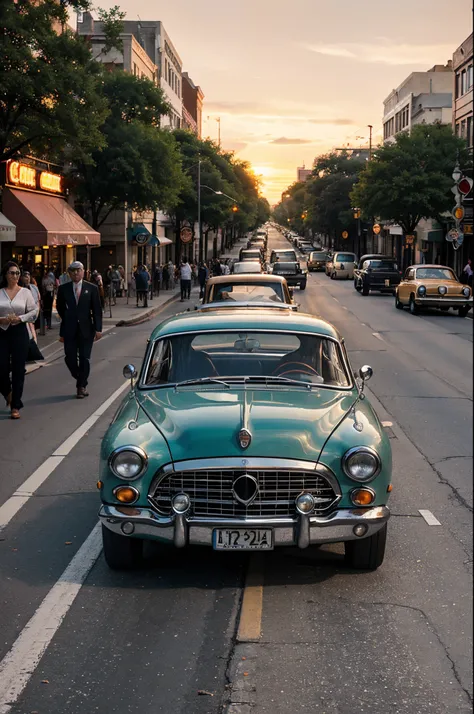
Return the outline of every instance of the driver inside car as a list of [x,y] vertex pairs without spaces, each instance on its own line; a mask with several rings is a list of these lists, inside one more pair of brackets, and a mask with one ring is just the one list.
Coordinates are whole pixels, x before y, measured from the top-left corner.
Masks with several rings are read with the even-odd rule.
[[295,350],[287,353],[280,361],[273,374],[278,375],[283,375],[283,373],[291,371],[295,373],[298,371],[319,375],[318,362],[318,356],[314,348],[315,346],[314,341],[310,336],[304,335],[298,335],[298,339],[300,343],[299,347]]

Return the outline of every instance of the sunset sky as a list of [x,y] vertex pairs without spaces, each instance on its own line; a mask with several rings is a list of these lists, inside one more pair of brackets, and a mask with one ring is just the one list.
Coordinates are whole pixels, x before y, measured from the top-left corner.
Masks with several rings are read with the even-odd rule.
[[444,0],[361,0],[291,0],[176,0],[164,3],[147,0],[103,0],[101,6],[108,8],[118,3],[129,19],[161,20],[183,60],[184,68],[205,93],[203,135],[217,139],[218,126],[215,117],[221,117],[222,145],[252,163],[256,173],[262,176],[262,191],[272,203],[278,201],[283,190],[296,179],[296,167],[305,164],[310,167],[316,155],[348,143],[352,146],[366,145],[368,138],[368,124],[373,124],[375,141],[381,137],[383,100],[411,71],[426,71],[435,64],[444,64],[472,30],[472,1],[464,0],[448,3]]

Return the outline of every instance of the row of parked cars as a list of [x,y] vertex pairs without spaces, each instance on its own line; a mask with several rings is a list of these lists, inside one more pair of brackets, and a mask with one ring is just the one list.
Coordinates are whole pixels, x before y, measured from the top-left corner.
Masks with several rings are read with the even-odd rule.
[[461,317],[465,317],[473,306],[472,288],[461,283],[451,268],[435,264],[410,265],[404,272],[400,270],[394,257],[380,254],[365,254],[358,259],[354,253],[342,251],[332,253],[319,250],[310,252],[307,263],[308,272],[323,271],[333,279],[344,279],[353,280],[355,290],[365,297],[372,292],[386,293],[394,295],[396,308],[400,310],[407,307],[412,314],[417,314],[421,308],[435,308],[445,311],[452,309]]
[[383,562],[389,513],[387,501],[392,488],[390,441],[364,394],[364,384],[373,375],[369,365],[353,372],[342,336],[327,321],[296,311],[290,289],[295,276],[279,268],[299,263],[293,248],[292,255],[273,250],[269,259],[272,272],[242,273],[210,278],[202,305],[161,322],[150,335],[140,369],[128,364],[123,370],[132,385],[103,439],[98,486],[102,503],[100,511],[105,559],[112,569],[127,569],[141,564],[146,554],[143,543],[151,541],[155,555],[164,556],[176,549],[199,545],[222,551],[268,551],[281,546],[312,550],[324,544],[342,542],[348,567],[374,570]]

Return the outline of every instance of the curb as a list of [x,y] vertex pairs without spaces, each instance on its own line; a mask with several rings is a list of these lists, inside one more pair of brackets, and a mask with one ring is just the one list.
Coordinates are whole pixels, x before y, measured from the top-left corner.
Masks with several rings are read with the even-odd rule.
[[114,325],[116,327],[133,326],[139,324],[148,320],[168,305],[179,298],[179,294],[175,294],[169,298],[164,302],[157,306],[149,309],[147,311],[136,316],[125,320],[121,320]]

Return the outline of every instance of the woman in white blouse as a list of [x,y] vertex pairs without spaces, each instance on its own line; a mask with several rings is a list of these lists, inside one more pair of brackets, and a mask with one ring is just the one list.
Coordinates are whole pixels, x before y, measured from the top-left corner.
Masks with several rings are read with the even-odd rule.
[[34,323],[37,316],[37,307],[30,290],[19,286],[20,270],[17,264],[11,261],[5,265],[2,274],[2,280],[0,290],[0,392],[4,397],[11,410],[11,419],[20,419],[20,409],[24,406],[21,399],[23,391],[25,374],[25,367],[30,339],[26,323]]

